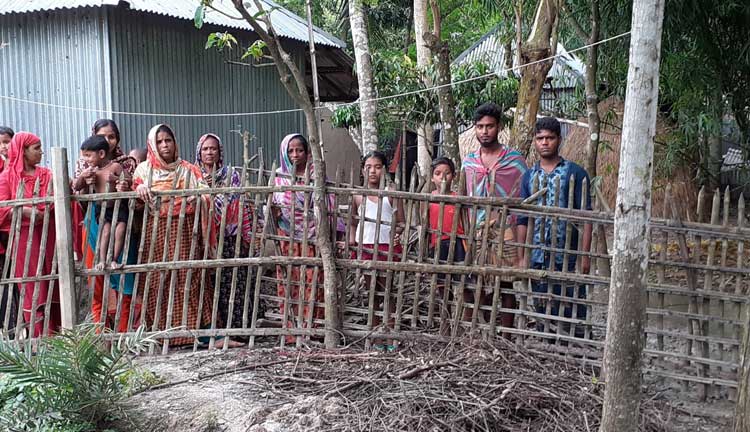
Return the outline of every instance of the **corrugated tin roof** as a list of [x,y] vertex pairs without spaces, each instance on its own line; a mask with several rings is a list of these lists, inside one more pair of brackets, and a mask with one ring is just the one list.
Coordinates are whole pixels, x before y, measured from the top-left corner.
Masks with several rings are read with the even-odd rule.
[[[114,6],[122,5],[132,10],[168,16],[181,19],[193,20],[196,8],[199,4],[199,0],[132,0],[126,1],[110,0],[0,0],[0,15],[12,13],[28,13],[62,9],[72,9],[76,8]],[[271,20],[278,34],[284,37],[303,42],[308,42],[308,31],[306,21],[293,13],[270,0],[260,0],[266,10],[270,10]],[[249,25],[244,20],[231,18],[240,16],[229,0],[214,0],[213,7],[227,15],[211,10],[206,11],[205,23],[224,27],[241,29],[252,31]],[[337,38],[316,27],[315,32],[315,43],[339,48],[343,48],[347,45]],[[254,3],[246,3],[249,7],[248,11],[253,15],[257,13]]]
[[[454,65],[483,61],[489,64],[490,68],[501,76],[508,76],[505,70],[505,50],[499,36],[499,29],[495,28],[486,34],[470,47],[462,53],[453,61]],[[562,44],[558,42],[557,51],[558,56],[548,74],[552,79],[553,88],[567,88],[574,87],[584,76],[585,67],[582,61],[573,54],[569,53]],[[517,60],[514,55],[513,65],[518,66]],[[515,40],[512,47],[515,49]]]

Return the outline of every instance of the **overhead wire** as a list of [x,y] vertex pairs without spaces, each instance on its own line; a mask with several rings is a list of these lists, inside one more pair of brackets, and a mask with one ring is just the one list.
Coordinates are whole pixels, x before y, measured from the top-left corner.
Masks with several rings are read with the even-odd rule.
[[[516,71],[540,63],[546,62],[566,55],[585,50],[590,47],[606,43],[629,35],[632,32],[629,31],[571,50],[566,53],[555,54],[538,60],[502,69],[478,76],[450,82],[445,84],[432,86],[402,93],[377,97],[369,99],[358,100],[353,102],[333,104],[314,108],[321,109],[337,108],[358,105],[364,102],[375,102],[388,100],[436,90],[446,87],[450,87],[473,81],[495,77],[500,74]],[[264,111],[231,113],[202,113],[194,114],[172,113],[153,113],[120,111],[105,109],[77,107],[30,100],[6,95],[0,95],[0,100],[5,100],[50,108],[93,113],[104,113],[109,115],[163,117],[189,118],[206,117],[246,117],[303,112],[300,108]]]

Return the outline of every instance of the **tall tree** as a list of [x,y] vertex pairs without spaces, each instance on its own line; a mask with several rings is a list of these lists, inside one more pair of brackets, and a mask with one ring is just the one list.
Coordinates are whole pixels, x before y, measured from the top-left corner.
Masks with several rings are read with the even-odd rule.
[[600,432],[637,432],[641,390],[641,359],[644,343],[645,306],[650,234],[648,226],[651,210],[651,196],[654,144],[659,87],[659,68],[664,0],[634,0],[633,7],[630,55],[623,123],[623,128],[615,218],[612,269],[609,298],[607,328],[603,363],[606,384]]
[[[314,106],[308,91],[303,73],[296,64],[294,58],[282,47],[282,42],[271,21],[270,12],[265,10],[259,0],[252,0],[257,12],[252,15],[247,9],[243,0],[232,0],[232,4],[240,15],[251,27],[263,43],[263,47],[269,51],[282,83],[287,92],[303,111],[305,118],[309,144],[315,166],[314,175],[313,200],[316,223],[319,233],[329,233],[331,228],[328,212],[328,197],[325,190],[326,172],[323,148],[320,138],[319,124],[316,117]],[[327,306],[339,304],[337,299],[339,283],[330,235],[317,235],[316,244],[320,252],[324,274],[324,297]],[[339,344],[340,318],[336,307],[325,307],[325,346],[332,349]],[[203,8],[212,6],[213,0],[202,0],[199,9],[196,13],[196,25],[202,25]]]
[[528,37],[525,42],[521,42],[521,19],[520,4],[516,7],[517,25],[517,51],[520,57],[520,64],[530,64],[521,69],[521,78],[519,87],[518,98],[511,135],[511,145],[518,149],[522,154],[528,154],[531,147],[532,134],[538,112],[542,90],[548,73],[553,63],[552,59],[543,60],[555,54],[557,43],[557,32],[559,9],[559,0],[538,0],[534,21]]
[[[417,64],[424,72],[431,63],[431,51],[425,39],[425,34],[429,33],[428,8],[428,0],[414,0],[413,10]],[[426,185],[429,177],[432,157],[433,137],[433,127],[429,121],[426,119],[420,126],[418,132],[417,164],[418,164],[420,176],[424,179]],[[424,79],[429,87],[432,84],[425,72]]]
[[442,30],[441,25],[442,16],[438,0],[429,0],[433,18],[433,33],[425,33],[425,40],[430,49],[435,55],[435,68],[439,110],[443,131],[443,148],[448,157],[453,160],[456,166],[460,166],[461,160],[458,145],[458,129],[455,110],[456,109],[451,85],[450,52],[450,45],[443,40],[441,34]]
[[359,91],[359,102],[361,117],[361,130],[359,146],[363,156],[366,152],[378,149],[377,108],[377,104],[373,81],[372,60],[370,51],[368,33],[364,10],[363,0],[349,0],[349,17],[357,69],[357,75]]
[[588,46],[586,50],[586,66],[584,82],[586,109],[589,134],[585,155],[584,167],[592,178],[597,176],[597,161],[600,138],[600,117],[598,107],[599,102],[597,84],[598,62],[601,19],[599,0],[587,0],[590,9],[589,16],[589,31],[584,30],[583,26],[575,15],[570,9],[570,0],[562,0],[562,8],[566,13],[566,17],[581,40],[586,42]]

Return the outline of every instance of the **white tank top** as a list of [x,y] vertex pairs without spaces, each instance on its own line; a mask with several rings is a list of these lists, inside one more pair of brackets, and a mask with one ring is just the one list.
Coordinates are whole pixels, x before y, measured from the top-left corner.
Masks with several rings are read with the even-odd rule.
[[[362,244],[375,244],[376,223],[379,203],[370,200],[364,196],[362,203],[359,207],[358,212],[360,219],[357,226],[356,236],[355,241],[359,242],[362,234]],[[389,201],[388,197],[383,197],[378,240],[377,244],[390,244],[391,222],[393,218],[393,209]],[[368,219],[364,222],[362,219]]]

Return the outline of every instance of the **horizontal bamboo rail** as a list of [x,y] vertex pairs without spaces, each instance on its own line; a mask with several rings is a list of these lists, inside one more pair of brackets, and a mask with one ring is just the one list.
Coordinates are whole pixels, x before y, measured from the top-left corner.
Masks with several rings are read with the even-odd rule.
[[[590,211],[572,201],[574,183],[537,182],[529,198],[489,198],[416,192],[416,181],[405,191],[387,189],[385,178],[380,188],[355,187],[338,179],[326,188],[333,201],[331,221],[340,221],[346,232],[329,233],[340,245],[336,262],[342,283],[337,304],[344,323],[338,332],[369,344],[378,339],[400,341],[414,339],[443,340],[444,334],[481,333],[488,338],[504,335],[531,346],[541,340],[549,341],[549,349],[569,354],[585,348],[587,357],[574,360],[588,364],[599,356],[606,326],[605,310],[610,258],[607,243],[612,236],[613,214],[599,199]],[[298,345],[306,338],[324,335],[323,302],[318,296],[323,262],[314,246],[312,195],[309,172],[289,178],[291,185],[275,185],[276,171],[261,167],[230,170],[242,177],[242,186],[154,191],[154,203],[144,209],[135,192],[94,193],[70,196],[61,201],[86,206],[87,221],[95,217],[92,207],[121,202],[113,211],[127,213],[126,246],[120,265],[112,244],[95,248],[97,268],[76,267],[73,272],[79,283],[72,292],[93,290],[97,282],[104,285],[100,322],[107,327],[127,317],[127,330],[111,333],[109,339],[133,333],[138,325],[148,325],[148,333],[168,340],[162,351],[181,339],[209,338],[210,347],[218,337],[249,338],[251,347],[256,337],[277,337],[282,346],[290,335]],[[742,222],[730,224],[726,193],[723,207],[714,205],[711,223],[682,221],[677,218],[651,218],[652,245],[659,245],[648,262],[653,274],[647,283],[649,323],[644,335],[656,343],[645,351],[647,373],[708,386],[736,387],[740,335],[747,324],[742,313],[750,307],[750,271],[744,245],[750,238],[750,229]],[[58,283],[67,289],[73,284],[55,271],[37,275],[33,267],[16,276],[16,264],[26,256],[7,256],[0,282],[0,295],[21,284]],[[46,205],[35,217],[45,217],[55,197],[30,197],[0,202],[0,207],[13,207],[14,226],[20,226],[20,207]],[[230,219],[215,206],[215,199],[240,199],[239,228],[229,232]],[[530,219],[525,240],[506,236],[505,228],[521,217]],[[433,208],[441,219],[452,205],[457,216],[452,227],[431,225],[428,217]],[[360,224],[371,224],[376,235],[375,245],[363,246]],[[481,211],[498,219],[494,227],[470,223]],[[197,206],[189,213],[185,198],[198,196],[208,198],[210,206]],[[156,246],[158,225],[165,223],[176,229]],[[501,260],[523,251],[526,260],[521,267]],[[405,214],[403,218],[386,218],[384,201]],[[278,221],[283,212],[299,215],[283,230]],[[198,320],[188,321],[192,299],[199,299]],[[591,226],[591,250],[582,250],[583,233]],[[291,193],[291,205],[277,203],[273,194]],[[584,183],[581,200],[601,195]],[[203,232],[202,221],[207,218],[217,228],[211,233]],[[116,296],[117,310],[107,310],[107,296]],[[445,253],[431,244],[433,235],[447,247]],[[105,223],[103,211],[96,220],[100,237]],[[371,214],[356,206],[356,201],[372,204]],[[18,304],[19,336],[26,329]],[[190,249],[190,254],[173,254],[180,244]],[[260,327],[261,320],[271,320],[277,328]],[[170,216],[161,219],[152,210],[160,208]],[[132,300],[123,290],[133,280]],[[590,272],[583,272],[583,259],[590,260]],[[566,190],[568,194],[566,209],[559,204]],[[465,257],[455,256],[458,245],[465,249]],[[148,302],[157,303],[157,313],[147,309]],[[388,240],[380,242],[379,232],[388,232]],[[115,222],[110,224],[110,238],[115,237]],[[310,294],[292,295],[292,289]],[[72,303],[68,292],[62,302]],[[553,190],[556,202],[547,199]],[[12,333],[12,322],[4,325]],[[201,323],[202,313],[210,318]]]

